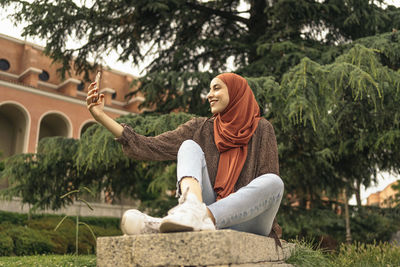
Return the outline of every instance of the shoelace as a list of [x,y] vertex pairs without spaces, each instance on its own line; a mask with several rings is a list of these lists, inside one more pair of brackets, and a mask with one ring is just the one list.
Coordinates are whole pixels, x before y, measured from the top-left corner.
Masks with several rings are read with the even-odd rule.
[[180,204],[182,204],[186,201],[188,193],[189,193],[189,187],[186,187],[183,192],[183,193],[179,199],[178,202]]
[[151,226],[156,225],[161,223],[161,221],[147,221],[147,224]]
[[171,214],[172,213],[187,201],[187,197],[189,192],[189,187],[188,187],[184,189],[182,194],[180,198],[178,200],[178,205],[174,207],[168,211],[168,214]]

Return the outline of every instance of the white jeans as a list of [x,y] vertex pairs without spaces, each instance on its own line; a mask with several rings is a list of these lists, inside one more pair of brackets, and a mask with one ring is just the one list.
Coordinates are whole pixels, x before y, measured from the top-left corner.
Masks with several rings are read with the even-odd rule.
[[222,199],[216,201],[216,194],[211,185],[205,159],[204,154],[200,146],[194,140],[186,140],[182,144],[178,152],[177,167],[178,191],[179,193],[179,183],[182,178],[188,176],[197,179],[201,186],[203,201],[216,219],[216,229],[232,229],[261,235],[268,236],[272,227],[273,220],[279,208],[283,193],[284,185],[280,177],[274,174],[264,174],[252,180],[248,185],[241,188],[237,191]]

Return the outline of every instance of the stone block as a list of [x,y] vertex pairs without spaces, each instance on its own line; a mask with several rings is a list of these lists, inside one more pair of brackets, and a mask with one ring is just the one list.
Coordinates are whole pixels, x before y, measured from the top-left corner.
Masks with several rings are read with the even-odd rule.
[[156,234],[148,234],[132,236],[98,237],[97,242],[97,264],[99,267],[130,266],[285,266],[284,261],[289,257],[294,245],[283,240],[281,241],[283,249],[275,245],[274,239],[258,235],[230,230],[219,230],[217,231],[187,232]]

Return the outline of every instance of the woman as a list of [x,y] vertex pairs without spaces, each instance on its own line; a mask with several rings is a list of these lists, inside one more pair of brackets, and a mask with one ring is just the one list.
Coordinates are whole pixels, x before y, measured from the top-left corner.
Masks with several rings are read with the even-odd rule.
[[[212,118],[194,118],[176,129],[154,137],[146,137],[135,133],[131,127],[117,123],[103,112],[104,102],[104,95],[99,95],[94,82],[89,87],[87,105],[93,117],[115,135],[117,141],[122,144],[124,153],[137,160],[177,160],[177,195],[180,195],[179,204],[168,212],[167,216],[161,219],[148,216],[136,210],[129,210],[123,216],[121,224],[122,231],[126,234],[134,234],[154,232],[198,231],[228,228],[267,236],[271,233],[275,238],[278,227],[272,226],[281,201],[284,187],[279,175],[278,157],[276,139],[272,125],[265,119],[260,116],[259,108],[252,91],[244,77],[231,73],[223,73],[214,78],[210,84],[210,90],[207,96],[213,114]],[[99,100],[93,104],[92,101],[99,96]]]

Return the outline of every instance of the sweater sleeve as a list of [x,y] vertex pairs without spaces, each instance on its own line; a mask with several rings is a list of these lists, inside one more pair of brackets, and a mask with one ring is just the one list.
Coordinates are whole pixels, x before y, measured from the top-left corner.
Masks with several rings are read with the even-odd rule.
[[272,125],[269,121],[265,120],[266,124],[265,125],[264,134],[262,135],[261,146],[262,157],[261,155],[258,159],[260,160],[259,164],[260,168],[259,171],[259,175],[270,173],[273,173],[279,175],[279,163],[277,143],[275,134],[274,129]]
[[116,139],[122,146],[123,152],[130,157],[137,160],[154,160],[159,161],[176,159],[179,148],[184,140],[192,139],[195,132],[200,126],[200,125],[204,120],[204,118],[194,118],[181,125],[175,130],[166,132],[154,137],[147,137],[137,133],[129,126],[125,124],[120,124],[124,127],[122,136]]

